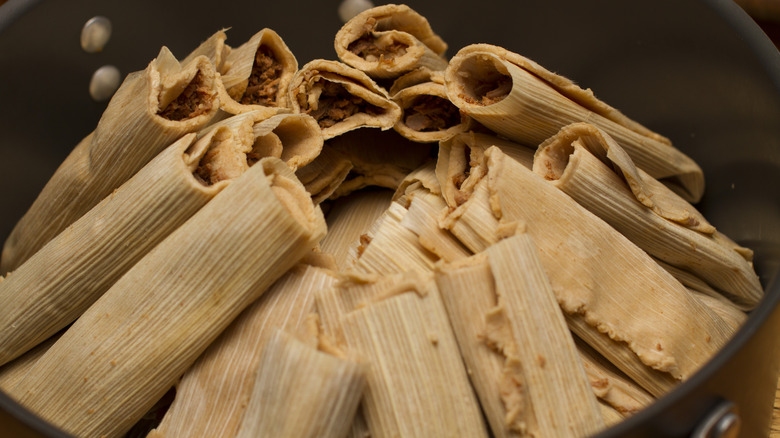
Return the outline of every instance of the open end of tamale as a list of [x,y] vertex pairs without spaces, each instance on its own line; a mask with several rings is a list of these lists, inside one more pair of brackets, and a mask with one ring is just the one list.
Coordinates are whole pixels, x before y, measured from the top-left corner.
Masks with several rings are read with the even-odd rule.
[[261,44],[256,53],[251,73],[249,77],[247,86],[242,96],[237,100],[242,104],[251,105],[278,106],[279,96],[279,87],[282,75],[284,71],[284,67],[272,49],[266,45]]
[[[543,166],[544,173],[543,177],[549,181],[554,181],[560,179],[568,165],[570,158],[575,153],[574,142],[560,142],[539,153],[536,158]],[[579,140],[574,141],[578,142]]]
[[356,55],[370,62],[389,60],[405,55],[409,46],[393,38],[386,34],[378,37],[374,36],[373,31],[376,29],[381,29],[381,20],[371,17],[366,20],[365,27],[365,32],[357,39],[349,44],[347,49]]
[[193,78],[176,98],[158,112],[159,116],[172,121],[179,121],[191,119],[211,111],[214,103],[214,92],[206,83],[202,72],[198,71]]
[[512,79],[500,61],[491,56],[473,56],[464,60],[459,73],[461,88],[460,98],[470,104],[486,106],[494,104],[504,99],[511,91],[513,84]]
[[[203,155],[193,173],[197,181],[207,186],[211,186],[222,181],[231,180],[241,175],[249,167],[247,154],[244,153],[235,146],[234,140],[229,130],[225,129],[218,129],[210,139],[206,151]],[[197,146],[193,145],[191,149]]]
[[414,98],[407,107],[404,108],[404,122],[407,127],[418,132],[426,132],[446,130],[460,123],[460,113],[458,108],[448,100],[444,98],[432,95],[421,95]]
[[[319,93],[319,98],[315,105],[310,105],[306,95],[298,94],[298,102],[305,113],[311,115],[322,129],[331,127],[358,113],[365,113],[374,116],[385,114],[385,110],[369,103],[363,99],[352,94],[341,84],[323,79],[317,79],[312,85],[310,93]],[[316,70],[311,73],[317,74]]]

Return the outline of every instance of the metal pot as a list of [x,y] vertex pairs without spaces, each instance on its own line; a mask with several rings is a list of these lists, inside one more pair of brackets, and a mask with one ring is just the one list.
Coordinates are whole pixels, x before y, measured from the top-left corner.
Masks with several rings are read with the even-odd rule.
[[[427,17],[436,31],[450,44],[449,54],[470,43],[489,42],[518,52],[596,92],[597,96],[669,139],[701,164],[709,184],[699,208],[715,226],[741,244],[755,250],[756,267],[766,291],[766,297],[731,341],[696,375],[640,413],[599,435],[599,437],[638,437],[729,436],[739,428],[741,437],[756,437],[768,434],[780,360],[780,283],[777,279],[780,263],[780,55],[770,41],[740,8],[730,0],[657,0],[652,2],[596,1],[409,1],[410,5]],[[4,239],[71,148],[94,127],[106,104],[92,101],[88,92],[90,77],[100,65],[116,65],[123,75],[144,68],[164,44],[181,57],[215,31],[229,26],[228,43],[238,45],[264,26],[275,29],[285,40],[302,64],[314,58],[335,58],[331,37],[341,25],[337,13],[338,0],[287,2],[234,1],[224,2],[139,0],[132,2],[11,0],[0,7],[0,134],[0,184],[3,196],[0,212],[0,242]],[[65,436],[0,393],[0,430],[16,436]],[[114,33],[103,51],[92,55],[81,50],[78,37],[85,22],[97,14],[110,18]]]

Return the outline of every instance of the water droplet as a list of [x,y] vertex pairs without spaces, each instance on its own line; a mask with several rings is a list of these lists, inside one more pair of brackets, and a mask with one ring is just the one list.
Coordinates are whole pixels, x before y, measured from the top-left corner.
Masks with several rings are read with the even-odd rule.
[[91,79],[89,87],[89,92],[92,99],[99,102],[107,100],[111,98],[120,85],[121,77],[119,70],[115,66],[109,65],[101,67],[94,72]]
[[345,23],[360,13],[366,10],[374,7],[373,1],[367,0],[343,0],[338,8],[338,13],[341,20]]
[[112,32],[112,26],[110,20],[103,16],[95,16],[86,22],[82,29],[80,42],[83,50],[89,53],[96,53],[102,51],[109,40]]

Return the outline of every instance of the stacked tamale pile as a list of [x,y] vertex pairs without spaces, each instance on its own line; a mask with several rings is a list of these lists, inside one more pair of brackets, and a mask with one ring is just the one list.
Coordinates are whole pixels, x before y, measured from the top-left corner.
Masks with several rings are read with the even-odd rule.
[[[715,229],[692,205],[702,197],[705,179],[699,166],[664,137],[634,121],[573,82],[514,52],[487,44],[469,45],[447,60],[447,45],[423,16],[403,5],[385,5],[363,11],[335,33],[336,60],[317,59],[300,66],[278,33],[265,28],[237,47],[228,45],[226,31],[218,31],[180,61],[164,47],[145,70],[128,75],[93,132],[72,150],[2,248],[0,294],[0,388],[43,418],[75,436],[223,437],[244,436],[304,437],[589,436],[637,412],[696,372],[731,336],[763,296],[749,251]],[[144,430],[136,426],[151,415],[163,418]],[[173,402],[159,403],[173,387]]]

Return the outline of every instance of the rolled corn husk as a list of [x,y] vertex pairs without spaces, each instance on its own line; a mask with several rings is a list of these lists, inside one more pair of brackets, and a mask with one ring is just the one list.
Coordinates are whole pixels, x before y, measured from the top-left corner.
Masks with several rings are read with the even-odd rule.
[[60,332],[45,340],[15,359],[1,366],[0,367],[0,391],[6,392],[13,387],[26,375],[29,370],[35,363],[57,340],[62,332]]
[[650,255],[667,263],[693,273],[746,309],[754,307],[763,295],[763,289],[751,264],[739,253],[712,235],[715,231],[694,207],[634,166],[618,144],[607,134],[592,125],[576,124],[565,127],[557,134],[541,144],[535,156],[533,170],[554,186],[566,193],[581,205],[605,221]]
[[462,48],[450,62],[445,74],[447,93],[453,103],[475,120],[501,135],[523,144],[537,145],[555,134],[561,127],[578,122],[592,123],[611,135],[626,151],[637,165],[655,178],[667,184],[687,200],[696,203],[703,193],[704,181],[702,170],[693,160],[674,147],[669,140],[647,129],[595,97],[590,90],[584,90],[569,80],[551,72],[533,61],[499,47],[486,44],[475,44]]
[[334,193],[348,176],[353,167],[352,163],[348,157],[325,144],[319,155],[310,163],[296,171],[296,175],[303,184],[315,204],[319,204],[331,197]]
[[471,119],[460,112],[447,96],[442,73],[422,68],[406,74],[396,80],[390,90],[390,96],[399,105],[403,112],[399,120],[394,127],[397,132],[410,140],[418,142],[436,142],[445,140],[461,132],[468,131],[472,125]]
[[595,395],[600,401],[608,406],[622,418],[626,418],[636,413],[653,402],[655,398],[639,386],[610,362],[582,340],[575,336],[574,340],[581,360]]
[[374,186],[389,188],[395,190],[409,173],[418,168],[432,157],[432,146],[416,143],[404,138],[395,132],[385,132],[367,129],[360,129],[327,141],[327,146],[334,149],[351,161],[352,168],[349,174],[333,193],[332,198],[343,196],[365,187]]
[[[248,167],[245,151],[252,146],[251,138],[238,131],[222,127],[195,141],[195,134],[188,134],[164,150],[118,189],[43,247],[0,284],[0,296],[4,303],[0,311],[0,364],[8,362],[71,323],[151,249],[187,220]],[[225,161],[242,165],[238,171],[225,170],[225,165],[215,164]]]
[[229,46],[225,44],[227,36],[224,28],[216,32],[187,55],[180,63],[185,66],[200,56],[206,56],[214,66],[217,72],[222,72],[223,65],[227,57],[231,50]]
[[417,234],[402,223],[408,210],[393,201],[385,212],[360,239],[361,244],[357,249],[358,256],[353,268],[360,272],[386,275],[413,270],[430,272],[438,258],[435,254],[427,250],[420,242]]
[[283,161],[294,171],[301,167],[306,166],[318,157],[322,150],[324,142],[319,128],[315,120],[306,114],[281,114],[266,118],[262,111],[254,110],[230,117],[213,124],[202,131],[199,135],[203,135],[216,127],[224,126],[250,133],[254,140],[246,151],[247,158],[244,170],[262,158],[269,157],[279,158]]
[[185,374],[177,385],[175,399],[159,425],[148,437],[210,436],[237,437],[246,410],[251,408],[251,394],[257,374],[262,363],[260,359],[275,329],[281,329],[294,334],[303,330],[307,318],[314,310],[314,292],[331,286],[337,278],[327,270],[309,265],[299,264],[286,273],[256,301],[245,310],[208,348]]
[[519,233],[490,246],[485,252],[463,262],[438,267],[436,280],[465,361],[494,435],[498,437],[521,436],[588,436],[604,428],[602,415],[574,342],[540,261],[533,241],[527,234]]
[[318,122],[326,140],[361,127],[370,127],[388,130],[400,119],[401,111],[397,104],[391,100],[384,89],[379,86],[364,73],[341,62],[318,59],[309,62],[296,72],[290,85],[289,98],[293,112],[311,114]]
[[388,4],[372,8],[362,12],[351,19],[336,33],[334,44],[337,56],[345,63],[365,72],[371,77],[384,79],[395,78],[412,70],[423,67],[433,70],[443,70],[448,62],[443,56],[447,48],[446,43],[434,33],[427,19],[406,5]]
[[479,165],[484,161],[484,153],[490,146],[497,146],[501,151],[527,167],[532,168],[534,150],[514,142],[483,133],[466,132],[443,141],[439,145],[439,155],[436,166],[436,177],[441,182],[442,196],[449,205],[460,205],[470,196],[474,189],[473,185],[479,178],[466,178],[467,174],[474,172],[483,175],[485,171],[484,167]]
[[416,234],[420,245],[440,259],[446,262],[452,262],[470,256],[471,252],[460,243],[460,241],[447,230],[439,227],[439,220],[442,214],[448,207],[441,195],[437,184],[432,191],[425,184],[427,180],[435,179],[435,167],[433,161],[411,174],[407,181],[417,179],[416,183],[412,182],[402,190],[397,191],[393,198],[408,210],[401,221],[401,225]]
[[488,436],[476,397],[471,387],[440,297],[431,274],[411,271],[389,276],[354,277],[336,288],[317,293],[317,304],[322,320],[324,331],[343,341],[349,349],[368,363],[367,384],[362,407],[372,437],[405,436],[443,437],[448,436]]
[[355,361],[343,359],[318,350],[277,329],[271,336],[259,362],[254,387],[237,436],[241,438],[273,436],[280,437],[340,438],[345,436],[349,430],[361,399],[365,383],[365,365]]
[[240,312],[256,299],[280,276],[311,250],[325,233],[325,223],[320,209],[314,205],[290,169],[275,157],[260,161],[233,182],[189,220],[160,243],[119,280],[73,324],[8,394],[44,419],[77,436],[121,436],[163,395]]
[[293,76],[298,69],[298,64],[296,58],[280,36],[273,30],[265,28],[254,35],[241,46],[231,49],[225,58],[224,63],[219,70],[221,78],[220,87],[220,109],[229,114],[238,114],[249,111],[259,111],[263,118],[290,111],[290,103],[288,99],[288,92]]
[[[618,232],[521,164],[508,157],[497,148],[491,147],[485,153],[485,175],[478,178],[472,196],[459,206],[450,205],[455,209],[441,222],[467,245],[476,244],[472,251],[479,251],[498,241],[517,223],[525,226],[539,248],[541,259],[559,302],[573,331],[654,396],[658,396],[671,389],[676,383],[690,376],[722,346],[733,332],[727,325],[646,254]],[[464,233],[454,225],[468,216]]]
[[44,245],[131,177],[162,150],[186,133],[197,131],[212,119],[218,108],[216,85],[217,80],[213,65],[206,57],[198,57],[186,65],[180,65],[167,48],[163,48],[157,58],[143,71],[129,74],[108,104],[95,130],[76,147],[59,167],[6,240],[3,250],[0,272],[10,272],[18,267]]
[[393,192],[386,190],[361,190],[335,200],[327,216],[328,232],[320,244],[321,250],[334,256],[336,263],[342,270],[353,266],[358,256],[357,249],[360,245],[360,237],[369,230],[372,225],[388,208],[392,200]]
[[688,289],[690,293],[695,296],[701,301],[731,327],[734,332],[741,327],[747,318],[747,314],[742,310],[736,306],[730,301],[720,296],[714,296],[691,289]]

